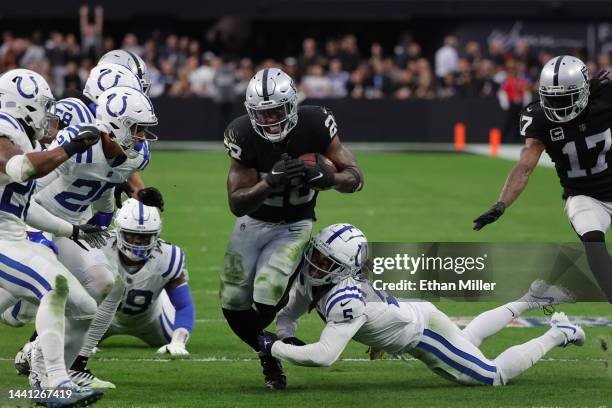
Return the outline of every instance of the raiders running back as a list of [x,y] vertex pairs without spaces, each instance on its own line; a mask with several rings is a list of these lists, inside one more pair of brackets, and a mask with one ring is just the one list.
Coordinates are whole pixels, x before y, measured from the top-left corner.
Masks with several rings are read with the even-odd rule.
[[[301,106],[296,109],[299,120],[283,141],[273,142],[263,138],[255,132],[250,119],[248,115],[244,115],[231,122],[224,133],[224,144],[230,156],[244,166],[257,169],[261,180],[281,158],[282,153],[287,153],[292,157],[296,158],[305,153],[324,153],[337,134],[337,127],[333,114],[324,107],[316,106]],[[290,222],[306,219],[314,219],[317,192],[305,186],[286,186],[273,192],[257,210],[249,215],[259,220],[270,222]]]

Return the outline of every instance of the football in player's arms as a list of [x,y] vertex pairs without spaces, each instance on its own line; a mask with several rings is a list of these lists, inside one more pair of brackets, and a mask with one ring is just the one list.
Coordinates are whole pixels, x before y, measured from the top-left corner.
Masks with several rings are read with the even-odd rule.
[[612,108],[612,84],[606,71],[595,79],[590,79],[587,67],[581,60],[572,56],[557,56],[546,63],[541,72],[539,83],[540,101],[531,103],[523,110],[520,120],[520,131],[526,140],[519,161],[510,172],[496,204],[489,210],[474,220],[474,229],[479,230],[486,225],[496,221],[517,198],[526,186],[530,175],[536,166],[542,153],[546,151],[554,163],[563,191],[566,212],[571,225],[584,244],[589,265],[605,295],[612,303],[612,262],[605,245],[605,234],[611,225],[612,205],[612,132],[612,117],[609,113]]
[[[266,333],[258,337],[260,348],[266,354],[303,366],[329,366],[337,360],[351,338],[374,349],[397,355],[409,354],[422,361],[433,371],[443,377],[465,385],[504,385],[534,364],[553,348],[570,344],[583,345],[585,338],[584,331],[578,326],[570,323],[564,313],[555,313],[552,317],[550,330],[526,343],[509,348],[494,359],[489,359],[478,349],[483,340],[501,330],[517,316],[526,311],[543,306],[532,292],[541,285],[532,285],[525,297],[479,315],[462,330],[431,303],[424,301],[416,302],[400,301],[384,292],[375,289],[369,281],[358,276],[368,256],[368,245],[365,235],[351,224],[334,224],[321,230],[311,241],[304,255],[299,277],[292,288],[288,303],[279,313],[276,324],[276,336]],[[312,305],[326,324],[318,342],[305,345],[294,339],[299,318],[310,310]],[[544,287],[546,297],[551,299],[551,303],[558,303],[564,300],[565,292],[554,286]]]
[[[359,191],[363,183],[362,173],[351,153],[340,141],[336,121],[331,112],[320,106],[298,106],[296,88],[292,78],[278,68],[268,68],[258,71],[248,84],[245,103],[247,114],[232,121],[225,131],[224,142],[231,161],[227,184],[230,209],[237,218],[227,249],[221,279],[221,303],[224,315],[232,329],[238,337],[258,352],[257,336],[270,324],[281,307],[302,252],[310,236],[315,213],[316,198],[319,191],[331,189],[347,193]],[[286,385],[286,378],[279,361],[267,355],[260,354],[266,385],[272,389],[283,389]],[[307,166],[299,157],[307,153],[325,155],[338,171],[334,173],[320,155]]]

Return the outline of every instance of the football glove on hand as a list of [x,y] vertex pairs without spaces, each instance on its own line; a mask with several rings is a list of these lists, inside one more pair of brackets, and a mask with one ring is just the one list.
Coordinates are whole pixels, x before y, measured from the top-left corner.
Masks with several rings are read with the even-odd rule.
[[281,340],[283,343],[292,345],[297,346],[304,346],[307,344],[304,342],[296,337],[288,337]]
[[306,168],[303,162],[299,159],[291,158],[288,154],[284,153],[279,161],[275,163],[270,172],[265,176],[265,180],[270,187],[274,189],[276,188],[283,187],[289,183],[293,178],[305,176]]
[[131,197],[134,191],[130,184],[127,182],[123,182],[115,187],[114,190],[114,195],[115,203],[117,208],[121,208],[122,206],[122,194],[124,193],[129,197]]
[[270,355],[271,357],[271,352],[272,346],[277,339],[275,334],[265,331],[257,337],[260,355]]
[[495,222],[504,212],[507,206],[503,202],[499,201],[493,205],[490,209],[481,215],[473,221],[475,223],[473,229],[477,231],[481,229],[488,224]]
[[44,236],[42,231],[28,231],[27,236],[28,240],[32,242],[41,244],[49,248],[57,255],[59,254],[59,250],[57,246],[52,241],[48,239]]
[[138,201],[142,202],[145,205],[149,206],[156,207],[163,212],[164,208],[164,202],[163,197],[161,193],[157,188],[153,187],[148,187],[143,189],[138,192]]
[[71,139],[71,141],[60,146],[60,147],[64,149],[68,156],[72,156],[78,153],[83,153],[92,145],[96,144],[100,140],[102,133],[99,129],[94,126],[82,126],[75,137]]
[[316,156],[316,166],[306,168],[306,184],[311,188],[317,190],[325,190],[333,187],[335,182],[333,173],[329,169],[325,163],[322,155],[317,153]]
[[162,354],[168,353],[172,356],[180,356],[189,355],[189,353],[186,349],[186,344],[190,334],[188,330],[181,327],[182,328],[177,328],[174,332],[170,343],[161,347],[157,351],[157,353]]
[[80,225],[73,225],[73,233],[70,238],[76,242],[82,249],[89,250],[78,240],[83,240],[90,246],[94,248],[101,248],[106,242],[110,238],[110,234],[108,233],[106,228],[87,224]]

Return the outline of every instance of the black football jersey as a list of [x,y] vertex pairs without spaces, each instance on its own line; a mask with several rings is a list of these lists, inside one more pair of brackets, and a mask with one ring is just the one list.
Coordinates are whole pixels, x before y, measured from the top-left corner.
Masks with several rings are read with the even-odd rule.
[[520,132],[524,137],[537,139],[543,143],[548,154],[554,163],[563,189],[563,198],[579,195],[586,195],[602,201],[612,201],[612,136],[611,132],[612,122],[612,83],[604,82],[591,92],[588,104],[584,111],[576,118],[566,123],[556,123],[548,120],[539,102],[533,102],[522,110],[520,121]]
[[[252,126],[248,115],[239,116],[229,124],[224,133],[224,144],[230,156],[245,166],[257,169],[260,179],[268,173],[276,162],[280,161],[282,153],[288,153],[291,157],[296,158],[305,153],[324,153],[337,133],[337,125],[331,112],[323,107],[317,106],[298,106],[298,123],[289,133],[283,141],[274,143],[265,139],[255,132]],[[248,215],[256,219],[268,222],[290,222],[315,218],[316,191],[303,186],[288,186],[273,191],[260,207]]]

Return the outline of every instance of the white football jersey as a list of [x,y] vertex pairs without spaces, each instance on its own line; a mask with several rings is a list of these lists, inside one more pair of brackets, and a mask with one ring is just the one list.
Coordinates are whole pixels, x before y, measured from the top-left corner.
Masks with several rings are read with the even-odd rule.
[[[148,142],[140,143],[139,155],[134,158],[130,159],[123,155],[109,161],[105,156],[101,142],[92,146],[85,152],[81,154],[76,154],[50,174],[39,180],[39,186],[35,195],[35,200],[53,214],[74,224],[85,223],[90,216],[90,206],[94,206],[96,210],[107,212],[114,212],[113,188],[117,185],[126,181],[129,176],[135,172],[145,170],[150,160],[150,152]],[[59,132],[49,149],[66,143],[79,132],[80,124],[66,128]]]
[[[378,349],[384,350],[389,353],[398,353],[419,339],[424,327],[422,313],[409,302],[401,302],[384,292],[374,289],[369,281],[355,278],[348,278],[338,283],[315,303],[315,309],[328,325],[349,325],[361,316],[366,316],[365,322],[357,331],[353,339],[359,342]],[[306,305],[306,311],[312,302],[312,288],[302,280],[300,276],[295,285],[288,305],[288,310],[283,309],[277,322],[277,334],[282,338],[293,335],[296,326],[283,328],[284,323],[282,315],[291,313],[291,308],[298,310]],[[288,316],[287,323],[292,321],[296,322],[295,316]]]
[[136,321],[143,322],[152,320],[159,316],[161,304],[159,295],[167,284],[183,275],[187,281],[188,273],[185,264],[185,257],[184,252],[180,247],[161,241],[159,247],[153,251],[153,255],[147,261],[137,272],[129,273],[120,261],[115,239],[109,241],[103,249],[112,266],[116,267],[125,283],[125,289],[121,304],[118,309],[115,318],[118,325],[128,325]]
[[[0,172],[0,239],[7,240],[20,240],[26,238],[26,226],[25,222],[30,200],[37,182],[33,180],[23,183],[12,182],[5,173]],[[7,137],[26,154],[34,151],[31,143],[24,129],[18,120],[7,114],[0,111],[0,135]]]

